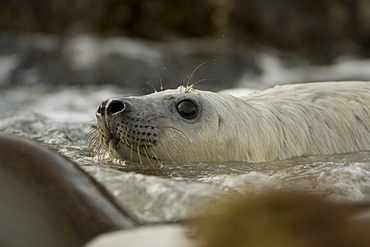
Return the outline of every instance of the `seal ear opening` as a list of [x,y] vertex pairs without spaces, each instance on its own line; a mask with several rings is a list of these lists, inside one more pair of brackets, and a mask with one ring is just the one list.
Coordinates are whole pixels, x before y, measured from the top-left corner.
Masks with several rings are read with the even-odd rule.
[[223,121],[220,115],[218,115],[218,129],[222,128],[221,127],[221,123],[222,125]]
[[189,99],[186,99],[182,100],[177,104],[176,108],[181,117],[182,117],[189,120],[196,118],[198,114],[198,105],[193,101]]

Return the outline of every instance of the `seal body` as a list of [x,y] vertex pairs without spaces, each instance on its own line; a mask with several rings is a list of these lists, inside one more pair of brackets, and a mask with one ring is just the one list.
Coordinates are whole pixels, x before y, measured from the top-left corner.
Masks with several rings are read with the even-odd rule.
[[159,161],[180,163],[206,161],[244,161],[253,162],[270,161],[304,155],[343,153],[370,149],[370,82],[346,81],[348,82],[326,82],[284,85],[240,97],[181,87],[175,90],[167,90],[139,97],[116,97],[103,101],[97,112],[98,123],[97,128],[100,147],[108,152],[112,158],[144,163]]

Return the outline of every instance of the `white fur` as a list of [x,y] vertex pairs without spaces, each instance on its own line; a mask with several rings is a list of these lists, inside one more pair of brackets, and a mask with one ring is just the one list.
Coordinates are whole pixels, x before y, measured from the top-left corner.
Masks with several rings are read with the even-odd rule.
[[[322,83],[310,83],[279,86],[238,98],[233,96],[195,90],[192,92],[202,99],[203,107],[202,115],[198,122],[202,124],[194,123],[193,133],[189,133],[185,128],[179,128],[187,134],[189,144],[181,143],[186,148],[176,147],[180,151],[186,153],[185,160],[198,161],[220,161],[237,160],[258,162],[275,160],[308,154],[324,154],[343,153],[370,149],[370,82],[324,82]],[[176,150],[171,157],[176,160]]]

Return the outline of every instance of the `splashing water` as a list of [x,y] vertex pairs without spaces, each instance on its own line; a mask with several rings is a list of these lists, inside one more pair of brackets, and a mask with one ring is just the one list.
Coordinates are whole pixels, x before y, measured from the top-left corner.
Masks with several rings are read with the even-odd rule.
[[270,189],[297,190],[302,190],[321,195],[333,201],[366,201],[370,199],[370,152],[360,152],[345,154],[310,156],[294,158],[288,160],[262,163],[229,162],[221,163],[191,163],[179,165],[165,164],[158,166],[147,166],[121,163],[112,161],[108,158],[99,159],[90,153],[87,138],[90,128],[95,122],[94,113],[101,100],[119,94],[130,94],[130,92],[108,87],[100,88],[96,87],[66,88],[54,91],[30,89],[21,88],[0,92],[0,131],[28,137],[40,141],[72,159],[79,164],[112,192],[121,204],[139,217],[149,221],[166,221],[182,219],[199,214],[211,205],[214,201],[227,200],[239,195],[252,196]]

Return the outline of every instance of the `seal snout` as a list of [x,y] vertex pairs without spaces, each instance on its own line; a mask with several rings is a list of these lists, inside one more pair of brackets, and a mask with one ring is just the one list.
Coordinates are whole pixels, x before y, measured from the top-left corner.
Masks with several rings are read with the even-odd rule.
[[130,104],[127,102],[123,100],[117,99],[109,99],[107,100],[102,102],[102,103],[98,108],[96,114],[99,115],[104,115],[108,116],[113,114],[121,112],[126,112],[127,114],[130,110],[129,109]]

